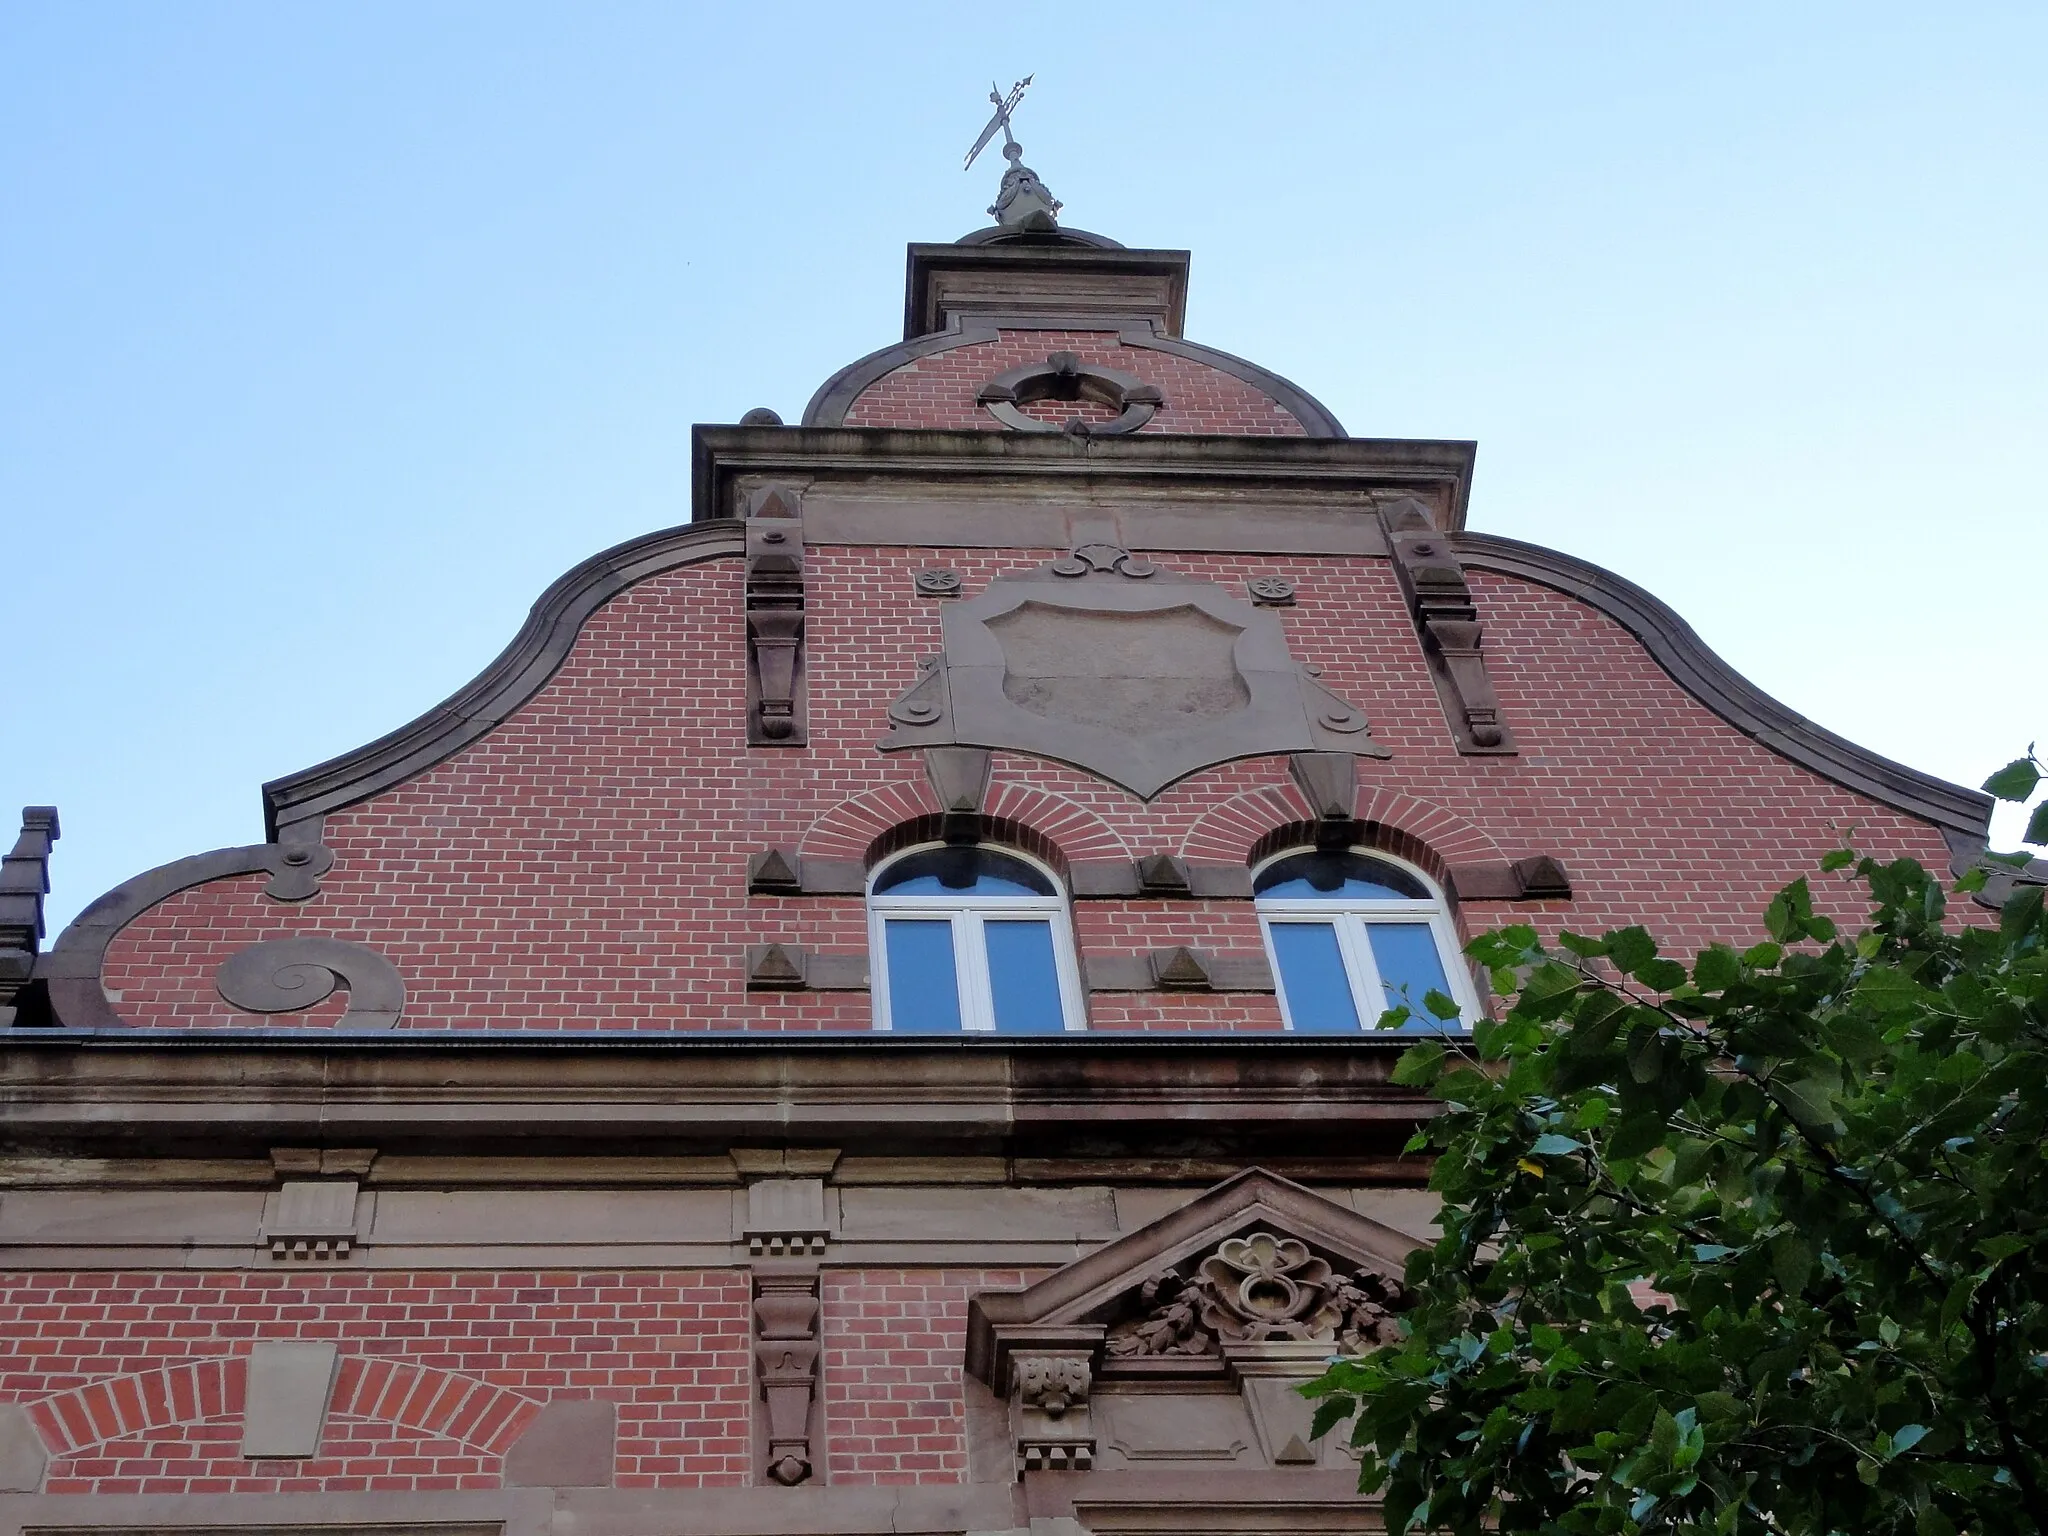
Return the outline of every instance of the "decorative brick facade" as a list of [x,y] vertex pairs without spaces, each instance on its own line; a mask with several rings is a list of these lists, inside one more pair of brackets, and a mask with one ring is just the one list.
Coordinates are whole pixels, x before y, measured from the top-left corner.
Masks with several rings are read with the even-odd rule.
[[[1675,949],[1749,939],[1766,897],[1841,841],[1942,866],[1981,847],[1987,804],[1831,737],[1747,688],[1651,597],[1575,559],[1466,531],[1471,445],[1353,439],[1292,383],[1179,336],[1187,258],[1057,235],[912,248],[909,336],[828,380],[803,424],[698,428],[694,521],[601,554],[551,588],[506,656],[446,706],[355,753],[266,787],[271,839],[148,871],[93,905],[46,951],[33,916],[55,816],[37,813],[8,869],[0,949],[35,957],[0,1002],[15,1025],[0,1064],[0,1517],[38,1528],[409,1527],[465,1536],[989,1532],[1086,1515],[1116,1529],[1205,1528],[1203,1510],[1306,1529],[1358,1528],[1342,1453],[1302,1449],[1284,1371],[1233,1334],[1224,1302],[1205,1347],[1173,1353],[1172,1296],[1251,1243],[1290,1241],[1361,1295],[1386,1294],[1430,1222],[1424,1170],[1399,1150],[1429,1105],[1388,1079],[1400,1040],[1290,1028],[1252,877],[1269,855],[1340,847],[1402,860],[1432,885],[1445,932],[1644,923]],[[1045,866],[1077,983],[1065,1035],[879,1033],[866,882],[888,855],[925,846],[1008,850]],[[1045,391],[999,421],[1003,374],[1036,365]],[[1822,880],[1816,903],[1853,921],[1848,892]]]

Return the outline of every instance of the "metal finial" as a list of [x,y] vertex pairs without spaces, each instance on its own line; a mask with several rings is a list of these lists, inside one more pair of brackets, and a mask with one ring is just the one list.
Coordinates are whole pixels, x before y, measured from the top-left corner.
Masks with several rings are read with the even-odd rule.
[[1009,164],[999,190],[997,201],[988,211],[1001,227],[1022,231],[1048,232],[1057,228],[1055,216],[1062,206],[1032,170],[1022,164],[1022,151],[1011,130],[1012,114],[1034,77],[1029,75],[1014,84],[1007,96],[994,84],[989,95],[996,111],[967,154],[963,167],[968,170],[1000,129],[1005,139],[1003,153]]

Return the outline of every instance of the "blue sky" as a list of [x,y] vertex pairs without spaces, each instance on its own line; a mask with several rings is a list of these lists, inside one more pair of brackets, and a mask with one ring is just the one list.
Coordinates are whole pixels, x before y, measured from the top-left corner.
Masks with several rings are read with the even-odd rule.
[[376,737],[447,695],[496,653],[549,580],[598,547],[688,518],[688,427],[767,403],[793,419],[824,376],[899,333],[904,242],[952,238],[984,223],[1000,161],[960,172],[991,82],[1036,72],[1019,135],[1072,222],[1133,244],[1191,248],[1190,335],[1269,364],[1323,399],[1354,434],[1478,439],[1472,525],[1591,557],[1658,592],[1752,681],[1834,730],[1921,768],[1973,784],[2048,729],[2041,574],[2048,569],[2048,6],[2020,5],[693,6],[616,3],[0,3],[0,542],[9,679],[0,720],[0,810],[53,801],[64,813],[52,918],[164,859],[261,838],[259,783]]

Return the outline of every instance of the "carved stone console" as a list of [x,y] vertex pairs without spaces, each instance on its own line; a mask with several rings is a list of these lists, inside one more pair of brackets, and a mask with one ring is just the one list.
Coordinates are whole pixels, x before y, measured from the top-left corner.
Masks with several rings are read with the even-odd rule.
[[765,1452],[760,1464],[769,1480],[787,1487],[802,1483],[813,1475],[812,1437],[820,1346],[818,1272],[816,1264],[770,1264],[755,1269],[753,1311],[755,1326],[754,1354],[765,1414]]
[[1503,718],[1483,653],[1483,630],[1463,568],[1422,504],[1409,497],[1381,508],[1395,571],[1414,618],[1446,716],[1460,751],[1472,755],[1502,755],[1516,752],[1513,734]]
[[1094,1370],[1088,1353],[1018,1348],[1010,1354],[1011,1422],[1016,1471],[1086,1471],[1094,1465],[1095,1445],[1088,1400]]
[[746,526],[745,604],[748,630],[748,739],[750,746],[806,746],[807,742],[802,646],[805,621],[804,540],[799,498],[793,490],[772,486],[754,496]]
[[261,1237],[275,1262],[333,1261],[347,1259],[362,1236],[359,1215],[360,1184],[377,1156],[375,1149],[273,1148],[272,1164],[284,1182],[267,1202]]

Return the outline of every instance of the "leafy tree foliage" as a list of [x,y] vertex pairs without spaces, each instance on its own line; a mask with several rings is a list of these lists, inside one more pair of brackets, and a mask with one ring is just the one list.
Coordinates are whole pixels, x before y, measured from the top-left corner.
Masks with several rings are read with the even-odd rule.
[[[1985,1534],[2048,1529],[2048,941],[2040,885],[2019,885],[1994,923],[1946,921],[1943,884],[1910,859],[1883,864],[1840,850],[1822,866],[1868,886],[1870,925],[1852,938],[1816,912],[1805,879],[1778,894],[1763,917],[1768,939],[1744,951],[1714,946],[1681,965],[1636,927],[1544,945],[1526,925],[1484,936],[1471,947],[1512,1007],[1470,1034],[1419,1043],[1401,1060],[1396,1080],[1432,1090],[1447,1106],[1409,1145],[1436,1153],[1432,1184],[1444,1199],[1440,1241],[1414,1254],[1404,1340],[1337,1363],[1313,1385],[1320,1434],[1350,1419],[1365,1491],[1384,1491],[1389,1529],[1456,1531]],[[2041,775],[2030,755],[1986,787],[2024,800]]]

